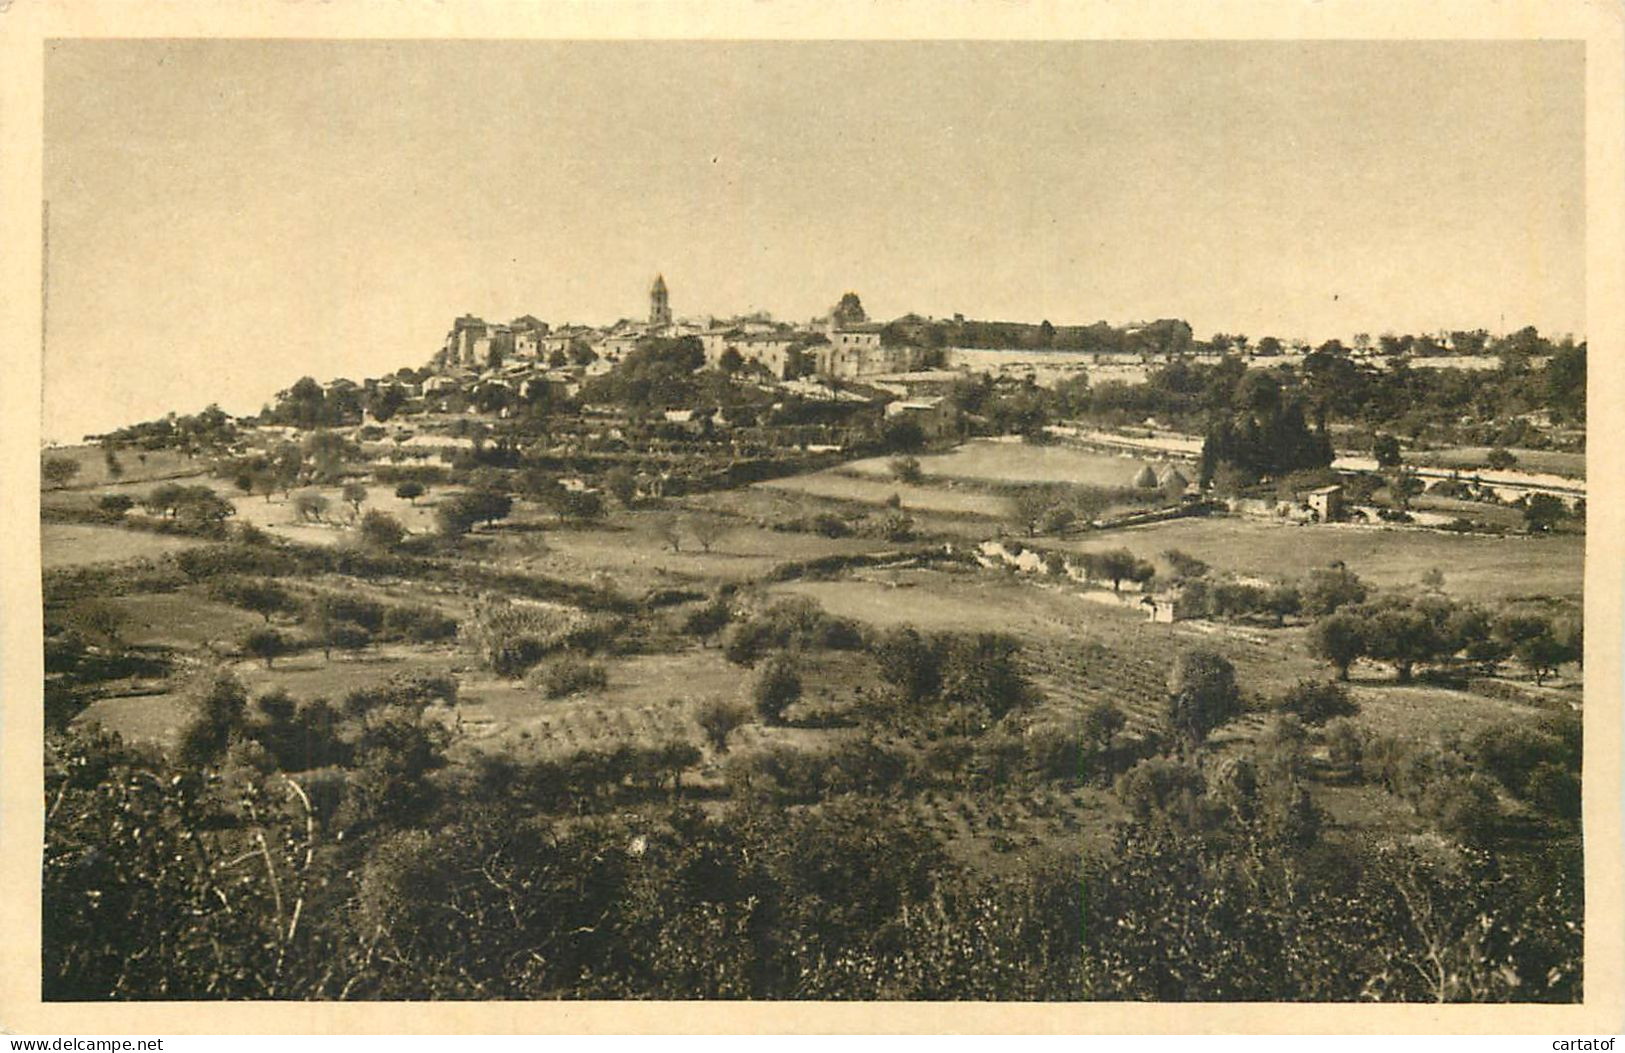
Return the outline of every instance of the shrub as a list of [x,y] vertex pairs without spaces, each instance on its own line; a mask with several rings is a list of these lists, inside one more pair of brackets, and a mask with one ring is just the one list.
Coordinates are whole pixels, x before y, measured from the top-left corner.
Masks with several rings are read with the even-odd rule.
[[1358,711],[1358,706],[1352,699],[1346,687],[1338,682],[1312,680],[1301,680],[1285,691],[1277,702],[1277,708],[1287,713],[1293,714],[1306,724],[1320,726],[1335,718],[1354,716]]
[[324,517],[329,506],[329,501],[325,496],[314,493],[300,493],[294,497],[294,506],[296,512],[302,520],[319,520]]
[[1221,654],[1207,649],[1196,649],[1179,654],[1170,670],[1168,684],[1168,722],[1191,743],[1200,742],[1213,730],[1240,714],[1241,702],[1233,665]]
[[720,632],[727,626],[732,616],[731,611],[726,601],[717,598],[690,612],[684,620],[683,628],[686,633],[706,640]]
[[283,576],[293,573],[297,563],[285,553],[272,549],[235,544],[219,544],[181,551],[175,555],[175,563],[187,577],[194,581],[202,581],[221,574],[252,574],[270,576]]
[[802,684],[794,663],[783,655],[774,658],[764,665],[752,686],[752,697],[757,711],[766,724],[780,724],[785,709],[801,698]]
[[242,645],[244,652],[263,661],[267,669],[271,669],[275,658],[287,653],[289,646],[283,634],[273,629],[262,628],[251,631],[243,638]]
[[1152,758],[1139,763],[1118,778],[1115,785],[1115,792],[1122,802],[1137,819],[1145,821],[1157,814],[1189,822],[1197,815],[1205,785],[1201,772],[1194,767],[1164,758]]
[[888,466],[891,476],[898,481],[908,484],[916,484],[922,481],[923,475],[919,459],[912,455],[893,456],[888,462]]
[[530,685],[541,690],[549,698],[560,698],[583,692],[603,689],[608,683],[607,672],[603,664],[593,661],[582,655],[567,653],[556,657],[531,670],[528,679]]
[[211,598],[259,614],[268,624],[273,614],[297,610],[298,605],[292,594],[272,581],[231,577],[211,582],[207,591]]
[[390,637],[421,643],[437,642],[455,638],[458,628],[457,620],[434,607],[426,605],[402,605],[389,607],[384,613],[383,632]]
[[460,633],[493,671],[504,677],[519,677],[548,654],[568,649],[591,652],[606,648],[626,628],[621,620],[589,615],[575,608],[499,601],[478,606],[473,618],[461,624]]
[[701,705],[696,711],[695,719],[716,754],[727,753],[728,739],[732,732],[750,720],[751,713],[749,709],[740,704],[718,699],[713,699]]
[[359,527],[360,535],[364,543],[371,547],[386,550],[395,548],[406,537],[406,530],[399,520],[385,512],[374,509],[369,511],[362,517]]
[[125,515],[136,503],[129,495],[116,493],[103,495],[97,502],[97,508],[102,512],[114,518],[119,518]]

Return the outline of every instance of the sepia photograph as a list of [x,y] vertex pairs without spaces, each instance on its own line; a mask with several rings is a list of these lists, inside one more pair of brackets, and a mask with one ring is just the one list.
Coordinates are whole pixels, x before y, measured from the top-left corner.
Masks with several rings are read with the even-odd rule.
[[[38,997],[43,1003],[712,1001],[1001,1003],[1582,1004],[1588,1002],[1586,704],[1588,390],[1587,42],[1575,39],[286,39],[177,36],[45,38],[41,60],[38,526],[39,719]],[[1618,683],[1590,696],[1618,718]]]

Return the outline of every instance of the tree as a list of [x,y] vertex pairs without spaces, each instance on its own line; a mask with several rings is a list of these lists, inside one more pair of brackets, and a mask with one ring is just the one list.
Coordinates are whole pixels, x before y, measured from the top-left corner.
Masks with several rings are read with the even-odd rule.
[[364,627],[352,622],[340,621],[332,624],[323,639],[325,653],[330,657],[330,648],[336,647],[356,656],[372,642],[372,634]]
[[630,469],[624,466],[617,466],[604,475],[604,486],[623,507],[629,507],[634,503],[637,492],[636,478]]
[[436,527],[443,536],[454,538],[460,537],[468,533],[476,521],[465,503],[458,498],[452,498],[440,502],[435,508]]
[[857,293],[849,291],[842,296],[836,307],[832,309],[831,318],[838,328],[865,323],[868,318]]
[[123,517],[134,505],[134,500],[129,495],[120,493],[104,494],[97,502],[98,510],[112,517],[117,518]]
[[1375,437],[1372,445],[1373,455],[1379,468],[1385,469],[1398,467],[1401,462],[1401,452],[1398,438],[1389,434],[1382,434]]
[[731,619],[732,613],[725,599],[718,597],[689,613],[684,622],[684,631],[701,639],[702,644],[723,630]]
[[1421,494],[1425,487],[1420,477],[1413,471],[1401,470],[1392,476],[1389,486],[1390,492],[1400,509],[1410,509],[1412,498]]
[[724,754],[728,749],[728,739],[732,732],[750,720],[750,711],[744,706],[721,699],[714,699],[702,704],[696,711],[695,719],[715,753]]
[[397,518],[377,509],[368,511],[362,518],[359,527],[360,535],[366,545],[387,551],[399,545],[406,535],[406,530]]
[[1162,558],[1169,564],[1175,581],[1205,577],[1211,567],[1205,562],[1179,549],[1169,549],[1162,552]]
[[81,465],[77,460],[65,457],[47,457],[41,463],[41,477],[50,487],[59,489],[64,487],[81,471]]
[[939,641],[926,640],[912,627],[905,626],[883,630],[873,644],[871,650],[885,679],[901,691],[905,700],[912,703],[922,702],[937,695],[942,686],[944,654]]
[[1318,726],[1338,717],[1350,717],[1356,714],[1359,708],[1349,695],[1348,689],[1340,683],[1315,680],[1300,680],[1284,692],[1277,703],[1277,708],[1298,717],[1304,724]]
[[454,498],[453,503],[459,506],[471,522],[482,522],[489,526],[511,514],[513,500],[511,496],[493,489],[476,489]]
[[320,521],[324,516],[329,506],[328,498],[320,494],[312,492],[302,492],[294,498],[294,507],[297,515],[304,521]]
[[1033,701],[1036,695],[1019,664],[1020,642],[1011,635],[994,632],[950,636],[943,650],[941,700],[949,705],[959,707],[968,717],[978,709],[984,710],[992,720],[1000,720],[1008,713]]
[[577,490],[561,487],[550,496],[550,503],[557,514],[564,519],[579,521],[589,521],[601,518],[605,512],[602,495],[596,491],[586,490]]
[[1503,447],[1494,447],[1485,455],[1485,463],[1486,467],[1497,470],[1503,470],[1510,469],[1517,465],[1518,461],[1517,457]]
[[295,609],[296,605],[293,596],[285,589],[273,581],[264,580],[228,578],[215,584],[211,589],[211,596],[260,615],[266,624],[270,623],[272,615]]
[[414,480],[407,480],[400,483],[394,491],[396,497],[406,499],[415,507],[415,500],[424,494],[425,489],[422,483]]
[[888,469],[895,480],[907,484],[916,484],[922,481],[923,475],[919,459],[911,454],[892,457],[888,463]]
[[689,530],[704,552],[709,553],[714,545],[729,532],[728,524],[718,517],[701,515],[689,518]]
[[1573,659],[1575,654],[1548,630],[1519,640],[1514,649],[1514,655],[1527,666],[1535,677],[1537,686],[1542,685],[1545,678],[1555,675],[1560,664]]
[[1095,554],[1094,569],[1098,569],[1100,576],[1112,582],[1113,592],[1119,591],[1121,582],[1126,579],[1136,583],[1142,583],[1151,579],[1155,569],[1150,562],[1138,559],[1130,550],[1121,548]]
[[236,508],[231,502],[221,497],[207,486],[185,487],[176,508],[176,518],[184,526],[195,530],[216,533],[226,519],[236,514]]
[[1060,492],[1056,487],[1048,485],[1022,486],[1012,489],[1005,500],[1010,517],[1028,536],[1036,536],[1045,515],[1060,502]]
[[1205,649],[1192,649],[1177,656],[1169,672],[1167,713],[1170,724],[1192,748],[1201,743],[1211,731],[1239,715],[1241,711],[1241,699],[1232,663],[1218,652]]
[[885,418],[880,429],[880,443],[887,450],[899,453],[916,453],[924,448],[926,440],[924,430],[918,422],[905,413]]
[[727,347],[718,358],[718,364],[722,371],[731,376],[740,372],[745,363],[743,357],[735,347]]
[[1364,618],[1362,633],[1365,654],[1374,659],[1391,662],[1395,666],[1398,683],[1410,683],[1415,664],[1432,660],[1444,654],[1445,642],[1437,624],[1424,612],[1402,601],[1395,600],[1378,607]]
[[128,622],[128,615],[124,610],[104,601],[92,599],[78,604],[71,613],[70,623],[75,630],[108,647],[118,647],[121,642],[122,627]]
[[784,710],[801,697],[802,683],[793,661],[783,655],[776,655],[765,664],[759,672],[752,688],[752,695],[756,710],[766,724],[773,725],[781,723]]
[[679,553],[682,537],[681,523],[676,516],[664,515],[653,521],[653,531],[658,538],[675,553]]
[[1528,496],[1524,510],[1525,525],[1529,533],[1550,533],[1553,527],[1568,515],[1567,508],[1560,499],[1552,495],[1543,493],[1535,493]]
[[281,633],[273,629],[263,628],[253,630],[244,637],[242,643],[243,649],[246,653],[263,661],[267,669],[272,668],[274,659],[286,653],[288,649],[287,640]]
[[1314,617],[1324,617],[1344,607],[1364,602],[1368,594],[1368,589],[1362,580],[1343,563],[1339,562],[1329,567],[1312,571],[1301,593],[1304,613]]
[[351,514],[352,518],[360,515],[360,505],[367,500],[368,494],[366,486],[359,482],[349,482],[344,485],[341,492],[343,500],[351,506],[352,510]]

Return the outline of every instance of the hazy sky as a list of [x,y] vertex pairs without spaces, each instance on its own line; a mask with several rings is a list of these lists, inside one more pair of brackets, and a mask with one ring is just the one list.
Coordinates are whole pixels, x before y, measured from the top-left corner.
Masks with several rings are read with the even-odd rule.
[[1562,43],[441,43],[94,41],[47,45],[45,180],[50,219],[45,435],[62,439],[213,402],[250,412],[301,375],[359,377],[425,363],[457,314],[597,322],[644,314],[651,277],[664,271],[678,315],[765,309],[802,321],[856,289],[873,316],[919,313],[1067,323],[1186,317],[1201,337],[1218,330],[1318,339],[1369,332],[1536,325],[1544,331],[1584,333],[1583,45]]

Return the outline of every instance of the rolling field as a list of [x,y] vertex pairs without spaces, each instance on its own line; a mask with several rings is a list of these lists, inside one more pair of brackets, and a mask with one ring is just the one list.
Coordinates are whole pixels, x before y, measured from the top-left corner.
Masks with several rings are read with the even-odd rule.
[[44,569],[116,562],[142,557],[154,557],[195,547],[205,543],[196,539],[92,524],[47,522],[41,524],[41,558]]
[[149,451],[121,450],[116,455],[123,472],[116,477],[109,471],[101,446],[77,445],[44,450],[43,457],[70,459],[79,465],[79,471],[69,483],[68,490],[106,487],[110,484],[127,485],[198,474],[206,470],[210,462],[208,457],[188,457],[180,451],[165,449]]
[[680,551],[674,552],[655,529],[662,518],[673,515],[683,524],[684,513],[638,513],[620,514],[612,527],[554,529],[530,536],[498,533],[495,556],[533,573],[578,580],[607,575],[620,587],[649,588],[666,585],[748,580],[759,577],[784,560],[880,551],[892,545],[880,539],[851,538],[831,539],[816,534],[776,532],[742,520],[727,518],[724,532],[705,553],[685,525],[681,529]]
[[183,650],[201,647],[213,641],[231,642],[264,623],[261,617],[231,606],[206,599],[197,590],[189,589],[174,593],[152,593],[115,597],[107,602],[123,612],[127,619],[120,631],[121,638],[128,643],[139,646],[160,646]]
[[[650,745],[675,741],[702,742],[694,711],[702,704],[716,699],[748,705],[752,671],[726,662],[719,648],[701,648],[678,652],[605,658],[609,683],[604,689],[553,700],[521,681],[474,677],[464,679],[459,710],[467,746],[482,752],[508,752],[517,756],[548,757],[588,748],[607,749],[626,744]],[[829,702],[849,697],[854,686],[874,679],[872,667],[860,656],[824,652],[802,664],[805,698],[810,702]],[[738,729],[730,741],[733,750],[744,751],[771,743],[815,749],[850,731],[795,727],[767,727],[754,722]]]
[[193,717],[193,706],[183,693],[169,692],[164,694],[100,698],[91,703],[73,719],[72,724],[77,727],[99,726],[133,743],[155,744],[170,748],[176,744],[185,725]]
[[[1071,447],[1036,445],[1020,442],[975,440],[963,444],[948,453],[926,455],[919,458],[921,470],[929,479],[956,479],[990,483],[1059,483],[1109,487],[1130,487],[1136,475],[1149,461],[1129,456],[1118,456]],[[884,480],[890,477],[890,458],[870,458],[847,465],[848,470]],[[1192,468],[1181,469],[1188,477],[1194,474]]]
[[[1569,477],[1583,480],[1586,476],[1586,453],[1546,450],[1512,449],[1512,453],[1517,459],[1516,470]],[[1436,450],[1406,451],[1406,462],[1422,466],[1463,469],[1483,468],[1490,447],[1454,447]]]
[[889,480],[860,478],[847,474],[842,469],[827,469],[820,472],[771,480],[755,484],[758,488],[796,492],[812,496],[882,506],[893,493],[898,495],[905,510],[923,510],[940,514],[999,518],[1006,515],[1007,502],[999,495],[969,490],[957,490],[951,486],[911,485]]
[[1223,571],[1272,579],[1294,579],[1340,559],[1362,578],[1379,587],[1415,586],[1426,571],[1438,567],[1445,575],[1445,591],[1463,600],[1494,601],[1527,596],[1581,597],[1584,574],[1584,538],[1580,536],[1461,536],[1418,530],[1336,526],[1298,526],[1262,520],[1212,517],[1183,519],[1115,531],[1096,540],[1059,543],[1073,552],[1126,547],[1142,558],[1153,558],[1168,549],[1180,549]]
[[[351,507],[343,501],[340,487],[306,487],[294,491],[294,496],[304,493],[316,494],[326,499],[329,505],[323,523],[303,522],[297,514],[293,500],[276,493],[268,500],[260,495],[244,495],[234,490],[230,491],[236,510],[235,522],[247,522],[289,539],[309,544],[336,544],[351,536],[350,521]],[[446,492],[438,488],[426,498],[419,498],[416,504],[394,496],[394,486],[372,485],[367,487],[367,499],[360,507],[361,513],[376,509],[394,516],[412,533],[432,532],[435,528],[433,502]]]

